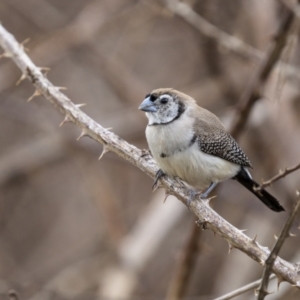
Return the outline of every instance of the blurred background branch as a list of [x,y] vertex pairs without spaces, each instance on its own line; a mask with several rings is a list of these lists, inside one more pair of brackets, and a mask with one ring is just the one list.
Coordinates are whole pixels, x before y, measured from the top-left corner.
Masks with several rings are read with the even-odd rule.
[[[10,289],[16,290],[21,299],[32,298],[55,299],[97,299],[106,291],[113,293],[113,283],[133,282],[125,295],[125,283],[123,298],[162,299],[166,293],[183,245],[190,235],[192,216],[179,202],[170,198],[162,206],[164,195],[158,191],[151,196],[151,180],[122,159],[107,153],[98,165],[94,162],[99,155],[99,146],[87,139],[74,142],[79,132],[67,123],[59,132],[56,125],[62,121],[49,105],[37,98],[28,105],[24,102],[32,93],[32,86],[25,81],[14,87],[20,73],[9,60],[1,59],[0,64],[0,151],[1,155],[0,216],[0,295],[7,295]],[[147,148],[144,133],[146,118],[136,109],[146,93],[157,87],[172,86],[195,97],[199,104],[217,114],[229,129],[235,112],[234,109],[249,82],[249,74],[255,74],[269,44],[290,8],[296,8],[297,2],[265,0],[229,0],[225,6],[222,0],[199,1],[189,0],[180,2],[211,25],[216,32],[224,33],[241,41],[254,53],[238,54],[218,41],[217,36],[206,34],[166,6],[164,1],[106,0],[73,0],[72,4],[56,0],[27,0],[4,0],[0,6],[0,21],[14,33],[19,41],[32,38],[26,45],[30,50],[30,55],[37,64],[52,68],[47,77],[56,84],[68,87],[67,94],[78,103],[88,103],[83,109],[96,120],[139,148]],[[253,174],[256,179],[271,178],[281,166],[290,166],[299,160],[299,117],[300,113],[298,40],[293,37],[268,80],[263,92],[264,98],[255,104],[239,142],[255,167]],[[227,256],[228,244],[207,231],[202,231],[200,244],[201,252],[194,252],[193,273],[185,291],[185,298],[210,299],[215,295],[222,295],[258,278],[262,268],[235,249]],[[217,199],[212,202],[213,208],[237,227],[246,230],[249,237],[258,234],[259,242],[270,247],[273,243],[273,235],[283,227],[285,219],[263,209],[260,203],[232,181],[219,187]],[[288,210],[292,210],[293,191],[299,188],[299,173],[275,183],[270,189]],[[281,253],[289,262],[300,262],[299,236],[286,241]],[[270,295],[268,299],[299,299],[299,292],[284,282],[277,293]],[[141,222],[149,213],[155,226],[153,240],[142,239],[143,234],[138,234]],[[136,253],[125,249],[133,244],[142,252],[149,248],[148,255],[127,255],[139,268],[131,269],[128,264],[122,264],[121,253]],[[251,291],[243,295],[243,299],[254,299]],[[165,228],[162,238],[155,239],[160,229]],[[115,274],[114,281],[107,281],[106,274]],[[110,270],[121,270],[125,276],[118,276]],[[123,244],[130,236],[134,242]],[[297,219],[293,233],[300,225]],[[161,209],[166,215],[160,219]]]
[[[35,86],[37,95],[42,95],[65,116],[64,120],[75,124],[81,129],[81,133],[77,139],[87,136],[102,144],[104,148],[104,154],[110,151],[127,160],[154,179],[156,173],[158,168],[149,154],[129,144],[113,133],[98,124],[87,115],[80,110],[81,104],[73,104],[70,99],[60,92],[60,88],[56,87],[41,73],[40,68],[36,67],[27,55],[25,54],[23,45],[18,43],[15,39],[4,27],[0,25],[0,44],[4,51],[6,57],[10,57],[31,82]],[[255,237],[253,240],[247,237],[239,230],[223,219],[208,206],[210,199],[206,201],[195,201],[190,204],[190,207],[199,219],[197,222],[201,225],[203,229],[209,229],[226,239],[231,246],[239,249],[261,264],[264,264],[264,258],[266,255],[266,249],[258,244]],[[297,286],[298,283],[296,270],[287,262],[279,258],[276,265],[273,265],[272,270],[287,281]],[[162,180],[162,186],[167,190],[168,194],[173,195],[187,205],[188,190],[179,183],[168,178]],[[106,279],[111,276],[105,276]],[[128,290],[128,283],[126,287]]]

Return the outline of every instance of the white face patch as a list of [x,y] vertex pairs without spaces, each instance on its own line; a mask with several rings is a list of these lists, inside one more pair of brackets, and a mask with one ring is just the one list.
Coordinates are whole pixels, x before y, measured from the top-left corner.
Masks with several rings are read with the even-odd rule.
[[167,124],[171,122],[179,116],[182,112],[182,110],[183,106],[179,104],[178,100],[173,98],[171,95],[167,94],[163,94],[156,98],[154,102],[155,106],[158,110],[155,112],[146,112],[146,115],[149,121],[148,125],[152,125]]

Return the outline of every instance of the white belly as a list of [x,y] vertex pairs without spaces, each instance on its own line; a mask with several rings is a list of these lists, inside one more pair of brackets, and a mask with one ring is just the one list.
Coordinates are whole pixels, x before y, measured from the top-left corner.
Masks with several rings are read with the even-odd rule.
[[172,156],[163,158],[161,157],[154,157],[160,168],[167,174],[174,177],[178,177],[196,189],[202,190],[207,187],[213,182],[220,182],[233,177],[237,174],[240,169],[240,166],[215,156],[209,155],[199,150],[197,144],[194,144],[193,146],[182,152],[178,152]]
[[[176,128],[174,121],[173,126],[153,127],[147,127],[146,134],[149,146],[155,160],[162,171],[172,177],[178,177],[189,185],[198,190],[202,190],[209,186],[213,182],[220,182],[233,177],[237,174],[241,167],[241,166],[218,157],[207,154],[201,151],[195,142],[190,148],[188,145],[193,136],[193,132],[187,133],[180,130],[182,128]],[[186,148],[183,151],[175,151],[181,148]],[[166,154],[166,157],[161,157],[162,152]],[[174,137],[171,141],[170,137]],[[167,155],[171,153],[173,155]]]

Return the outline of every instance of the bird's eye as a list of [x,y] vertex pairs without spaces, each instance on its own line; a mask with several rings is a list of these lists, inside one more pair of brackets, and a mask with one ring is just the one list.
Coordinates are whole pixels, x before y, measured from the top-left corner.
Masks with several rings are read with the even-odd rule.
[[163,97],[160,101],[161,104],[166,104],[167,103],[169,99],[165,97]]

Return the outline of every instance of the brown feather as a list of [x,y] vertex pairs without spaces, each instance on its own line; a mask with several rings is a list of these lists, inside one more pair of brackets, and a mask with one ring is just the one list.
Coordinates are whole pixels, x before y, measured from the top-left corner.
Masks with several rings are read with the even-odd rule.
[[159,95],[168,94],[177,98],[186,105],[193,108],[189,112],[195,120],[193,128],[198,142],[199,149],[205,153],[219,157],[231,162],[247,167],[252,167],[249,158],[244,153],[232,136],[228,133],[226,131],[224,126],[216,115],[205,109],[197,105],[196,101],[191,97],[172,88],[160,88],[151,92],[152,95],[161,96]]

